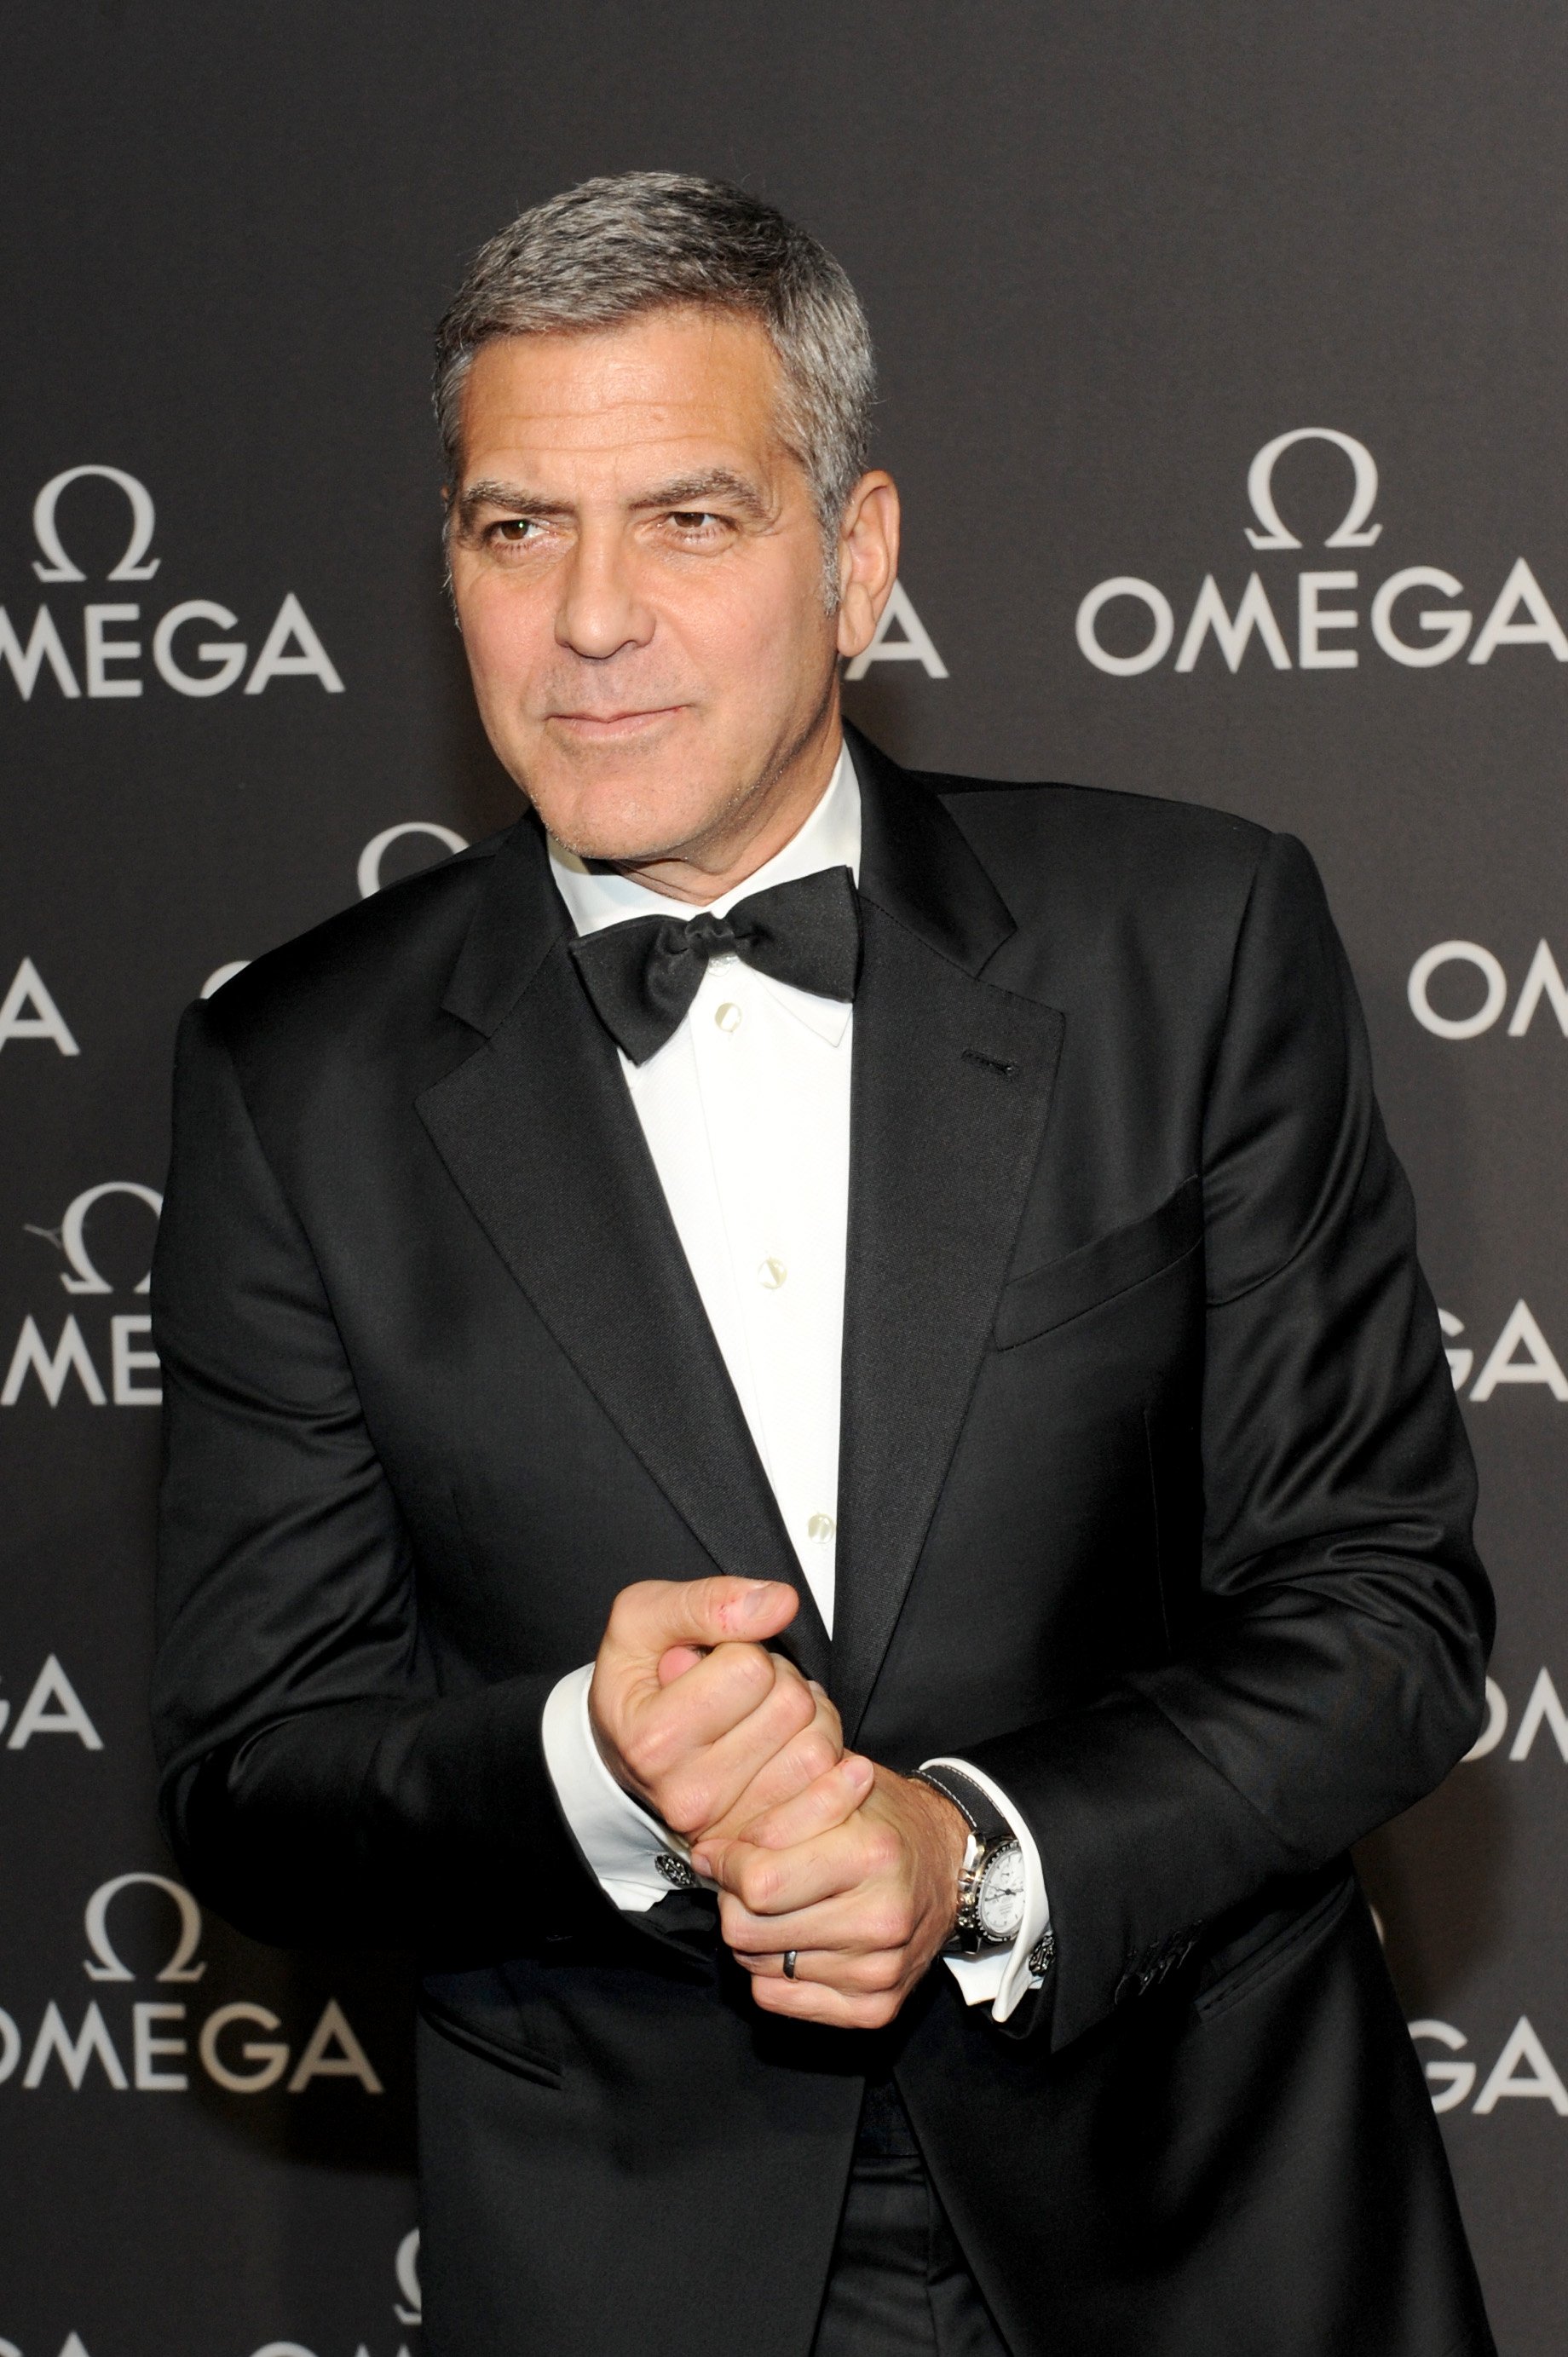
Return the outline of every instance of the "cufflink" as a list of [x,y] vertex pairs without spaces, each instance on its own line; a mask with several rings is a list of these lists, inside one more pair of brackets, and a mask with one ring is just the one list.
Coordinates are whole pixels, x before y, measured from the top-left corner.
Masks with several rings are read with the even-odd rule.
[[676,1889],[693,1889],[699,1887],[699,1878],[688,1862],[667,1851],[660,1851],[655,1855],[653,1862],[655,1870]]
[[1027,1963],[1031,1975],[1043,1978],[1054,1962],[1057,1943],[1053,1928],[1048,1924],[1041,1937],[1028,1954]]

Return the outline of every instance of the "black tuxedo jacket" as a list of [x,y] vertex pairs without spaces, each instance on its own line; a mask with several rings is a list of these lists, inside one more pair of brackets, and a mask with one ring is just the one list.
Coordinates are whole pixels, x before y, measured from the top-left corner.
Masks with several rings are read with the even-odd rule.
[[1470,2357],[1491,2347],[1426,2093],[1346,1850],[1444,1777],[1477,1727],[1490,1605],[1469,1535],[1473,1481],[1401,1173],[1383,1136],[1352,986],[1311,862],[1294,840],[1168,801],[906,775],[856,737],[864,803],[865,976],[856,1006],[836,1628],[831,1647],[808,1594],[788,1644],[834,1695],[854,1743],[896,1768],[956,1751],[994,1774],[1035,1830],[1058,1943],[1047,1986],[1000,2029],[935,1967],[893,2030],[866,2040],[759,2017],[701,1897],[623,1918],[587,1871],[553,1801],[539,1727],[550,1686],[596,1651],[614,1595],[639,1577],[801,1576],[693,1284],[616,1060],[566,956],[567,922],[532,819],[264,957],[185,1019],[154,1307],[167,1395],[156,1713],[168,1835],[195,1888],[237,1924],[267,1939],[394,1942],[424,1955],[420,2070],[428,2337],[435,2357],[805,2357],[833,2240],[865,2074],[892,2069],[967,2255],[1015,2357]]

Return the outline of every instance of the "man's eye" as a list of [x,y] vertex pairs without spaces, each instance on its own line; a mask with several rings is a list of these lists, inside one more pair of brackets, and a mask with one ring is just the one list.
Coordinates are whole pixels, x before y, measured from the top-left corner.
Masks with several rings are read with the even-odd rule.
[[711,511],[672,511],[669,520],[681,530],[688,532],[699,532],[720,524],[723,520],[716,514]]
[[520,544],[536,534],[538,527],[534,520],[527,518],[510,518],[500,521],[490,527],[488,536],[493,541],[507,544]]

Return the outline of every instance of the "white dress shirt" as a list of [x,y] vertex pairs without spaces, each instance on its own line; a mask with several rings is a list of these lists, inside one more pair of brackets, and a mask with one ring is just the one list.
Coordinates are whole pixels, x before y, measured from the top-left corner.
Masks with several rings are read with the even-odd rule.
[[[833,1622],[843,1328],[848,1201],[853,1007],[768,978],[733,955],[711,960],[688,1015],[662,1048],[639,1067],[622,1055],[622,1069],[692,1274],[811,1594],[831,1636]],[[607,1894],[625,1911],[645,1911],[669,1891],[654,1859],[688,1846],[633,1801],[608,1771],[593,1735],[587,1707],[592,1663],[564,1677],[548,1698],[542,1727],[546,1763],[574,1835]],[[710,904],[719,917],[750,894],[840,865],[860,874],[860,789],[845,748],[822,799],[792,841],[743,883]],[[977,1959],[947,1959],[970,2004],[989,2000],[1004,2020],[1031,1985],[1028,1957],[1049,1921],[1039,1857],[1030,1832],[1003,1795],[977,1769],[955,1760],[988,1793],[1017,1834],[1026,1861],[1025,1921],[1013,1948]],[[579,935],[639,916],[681,914],[682,905],[617,873],[595,871],[552,842],[553,874]]]

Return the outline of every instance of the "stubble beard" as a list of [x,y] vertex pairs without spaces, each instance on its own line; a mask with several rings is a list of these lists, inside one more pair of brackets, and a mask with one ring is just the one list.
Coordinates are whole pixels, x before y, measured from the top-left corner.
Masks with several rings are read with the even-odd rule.
[[[659,860],[682,858],[700,866],[703,850],[724,839],[749,808],[764,802],[800,758],[822,726],[832,698],[833,678],[830,675],[822,694],[810,716],[784,743],[771,751],[755,772],[733,784],[702,819],[696,829],[685,825],[673,839],[657,830],[657,810],[649,811],[650,836],[609,845],[585,834],[580,828],[560,828],[543,819],[550,834],[564,849],[591,866],[618,869],[651,865]],[[593,760],[593,748],[570,748],[567,757],[578,760]],[[534,801],[525,776],[518,781],[531,802]]]

